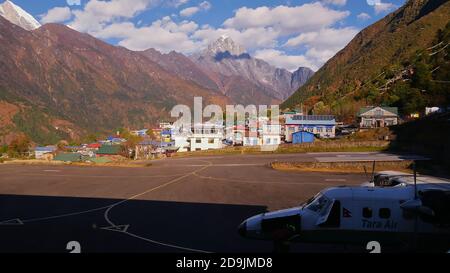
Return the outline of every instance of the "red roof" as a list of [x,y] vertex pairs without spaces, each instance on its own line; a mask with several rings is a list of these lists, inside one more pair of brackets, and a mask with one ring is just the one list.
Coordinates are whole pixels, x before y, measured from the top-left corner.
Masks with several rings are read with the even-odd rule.
[[94,149],[99,149],[102,145],[99,143],[91,143],[93,144],[89,144],[87,147],[87,148]]

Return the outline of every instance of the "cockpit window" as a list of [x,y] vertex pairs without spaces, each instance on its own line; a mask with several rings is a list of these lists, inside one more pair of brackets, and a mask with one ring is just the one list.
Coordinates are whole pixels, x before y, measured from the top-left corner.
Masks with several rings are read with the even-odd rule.
[[325,196],[321,194],[319,194],[313,201],[308,204],[307,204],[305,208],[314,212],[321,213],[319,212],[326,211],[327,209],[331,204],[332,203],[330,199]]

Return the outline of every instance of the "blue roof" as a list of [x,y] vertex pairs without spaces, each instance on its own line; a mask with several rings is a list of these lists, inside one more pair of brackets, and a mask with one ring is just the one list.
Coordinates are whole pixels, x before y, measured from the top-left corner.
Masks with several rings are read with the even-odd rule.
[[42,152],[52,152],[57,150],[57,148],[55,147],[37,147],[36,146],[35,151]]

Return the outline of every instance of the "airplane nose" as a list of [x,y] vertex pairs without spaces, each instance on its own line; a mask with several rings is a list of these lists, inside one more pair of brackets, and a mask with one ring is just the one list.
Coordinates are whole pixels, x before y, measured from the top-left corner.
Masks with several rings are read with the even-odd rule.
[[242,223],[241,223],[238,228],[238,232],[240,236],[245,237],[247,236],[247,223],[246,221]]

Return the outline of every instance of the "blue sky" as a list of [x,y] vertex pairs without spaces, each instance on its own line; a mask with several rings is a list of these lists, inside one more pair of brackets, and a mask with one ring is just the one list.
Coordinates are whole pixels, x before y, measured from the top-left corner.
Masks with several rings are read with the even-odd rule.
[[248,1],[234,0],[72,0],[12,0],[43,23],[63,23],[79,31],[88,33],[107,42],[123,46],[133,50],[143,50],[149,48],[155,48],[163,52],[175,51],[190,54],[202,49],[222,35],[226,35],[246,47],[249,53],[274,65],[292,70],[300,66],[307,66],[316,70],[325,62],[348,43],[360,30],[380,19],[405,3],[405,0],[254,0]]

